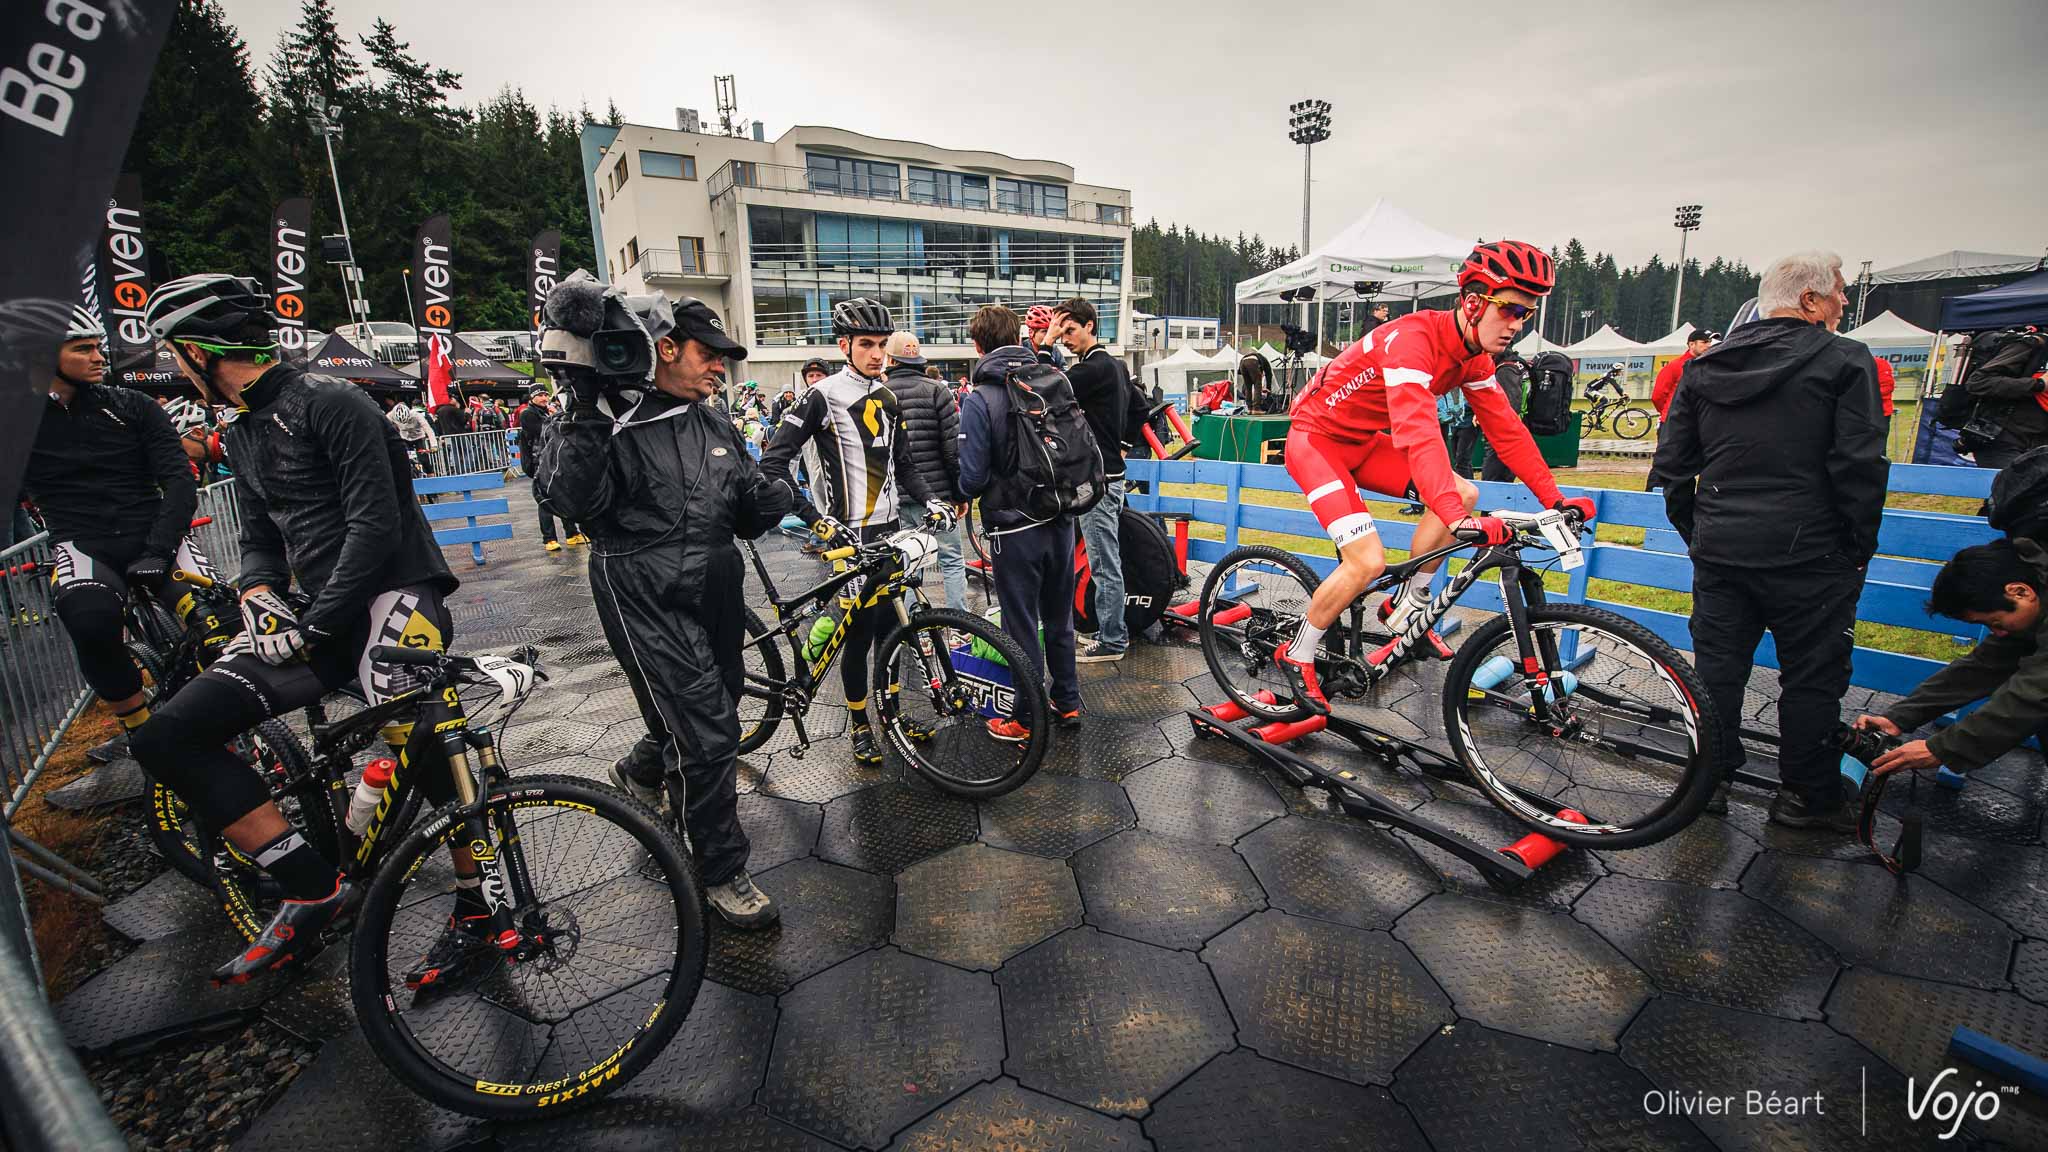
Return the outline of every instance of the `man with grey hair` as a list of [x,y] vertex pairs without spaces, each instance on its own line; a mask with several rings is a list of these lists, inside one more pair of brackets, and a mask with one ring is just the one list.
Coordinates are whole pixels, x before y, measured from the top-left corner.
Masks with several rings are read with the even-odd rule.
[[1723,727],[1717,756],[1725,778],[1713,806],[1725,811],[1725,780],[1745,759],[1739,735],[1755,648],[1768,628],[1776,643],[1779,672],[1780,788],[1770,808],[1771,821],[1794,827],[1854,832],[1857,797],[1847,794],[1830,740],[1849,681],[1854,619],[1865,567],[1876,550],[1889,466],[1872,360],[1866,347],[1834,334],[1847,303],[1840,258],[1832,253],[1811,250],[1779,259],[1763,275],[1757,318],[1687,363],[1661,435],[1648,487],[1665,489],[1668,517],[1688,543],[1694,569],[1692,632],[1696,665],[1710,690]]

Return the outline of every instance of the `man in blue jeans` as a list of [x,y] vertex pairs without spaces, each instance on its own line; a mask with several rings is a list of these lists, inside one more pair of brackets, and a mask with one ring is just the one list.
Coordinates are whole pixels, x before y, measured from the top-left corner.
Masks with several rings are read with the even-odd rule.
[[1122,448],[1131,387],[1125,367],[1097,338],[1098,315],[1093,303],[1078,297],[1068,300],[1055,311],[1052,332],[1076,357],[1065,369],[1102,454],[1105,481],[1103,498],[1080,518],[1080,530],[1086,545],[1094,587],[1094,604],[1098,626],[1094,642],[1076,656],[1077,663],[1119,662],[1130,642],[1124,615],[1125,596],[1119,537],[1119,520],[1125,498]]
[[[1081,696],[1076,665],[1073,611],[1075,585],[1073,518],[1061,515],[1045,523],[1031,521],[1014,503],[1004,475],[1010,447],[1009,404],[1004,385],[1006,374],[1033,365],[1037,357],[1028,346],[1020,345],[1019,319],[1013,311],[998,304],[981,307],[969,323],[969,335],[981,357],[975,368],[972,388],[961,403],[958,488],[966,498],[980,497],[982,519],[989,529],[996,597],[1002,611],[1004,631],[1030,656],[1035,676],[1051,679],[1050,697],[1057,726],[1068,730],[1081,725]],[[998,740],[1021,742],[1029,733],[1013,718],[997,717],[988,721],[989,733]]]

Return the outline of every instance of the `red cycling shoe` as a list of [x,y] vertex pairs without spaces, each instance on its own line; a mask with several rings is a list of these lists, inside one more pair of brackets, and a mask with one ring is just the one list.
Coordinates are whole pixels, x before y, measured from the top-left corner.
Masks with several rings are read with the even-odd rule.
[[1309,708],[1315,714],[1325,716],[1330,715],[1330,705],[1320,686],[1313,660],[1305,663],[1296,660],[1288,653],[1291,642],[1275,651],[1274,663],[1288,675],[1293,695],[1296,701]]
[[216,985],[243,984],[258,975],[281,967],[320,950],[322,932],[337,921],[353,913],[363,890],[344,879],[337,878],[334,893],[319,900],[283,900],[278,911],[255,940],[234,958],[213,971],[212,980]]

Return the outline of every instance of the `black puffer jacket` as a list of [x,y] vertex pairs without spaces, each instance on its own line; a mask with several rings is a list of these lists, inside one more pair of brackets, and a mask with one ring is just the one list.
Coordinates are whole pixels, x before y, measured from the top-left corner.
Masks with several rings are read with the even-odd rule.
[[734,536],[753,539],[772,529],[794,504],[788,487],[765,479],[728,418],[704,403],[686,403],[652,392],[616,422],[606,411],[578,405],[550,424],[541,451],[538,479],[551,507],[592,538],[595,555],[603,561],[609,587],[671,607],[695,609],[709,581],[738,581],[744,573]]
[[236,492],[241,521],[242,585],[265,584],[284,592],[295,572],[313,601],[302,622],[330,633],[347,629],[377,594],[411,584],[434,582],[444,594],[458,587],[415,500],[406,443],[365,392],[342,379],[304,373],[291,364],[279,364],[242,392],[245,407],[227,427],[222,440],[237,477]]
[[959,413],[956,395],[941,382],[924,376],[922,370],[899,365],[888,372],[886,382],[900,404],[900,435],[905,442],[908,461],[934,498],[957,504],[963,499],[958,487]]
[[148,396],[117,386],[94,384],[79,387],[68,409],[49,398],[28,461],[22,488],[41,510],[55,541],[145,537],[139,554],[169,559],[188,530],[196,505],[196,482],[170,417]]
[[1834,555],[1860,567],[1876,552],[1889,468],[1872,358],[1866,347],[1796,318],[1769,318],[1737,328],[1726,340],[1688,363],[1661,434],[1648,486],[1665,488],[1668,518],[1688,542],[1693,560],[1746,568],[1777,568],[1810,563]]

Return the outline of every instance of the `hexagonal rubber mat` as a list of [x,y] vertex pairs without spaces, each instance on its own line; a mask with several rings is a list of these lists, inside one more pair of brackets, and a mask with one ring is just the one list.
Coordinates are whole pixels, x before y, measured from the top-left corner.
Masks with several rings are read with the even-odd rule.
[[1283,1148],[1293,1152],[1345,1152],[1365,1146],[1389,1152],[1426,1152],[1430,1146],[1408,1111],[1383,1088],[1350,1084],[1270,1061],[1243,1049],[1221,1055],[1165,1095],[1144,1122],[1145,1129],[1162,1148],[1185,1152],[1235,1152],[1240,1149]]
[[227,924],[224,914],[216,923],[153,939],[69,993],[53,1007],[55,1016],[72,1046],[87,1054],[140,1051],[173,1036],[217,1030],[237,1025],[255,1012],[262,1003],[285,989],[280,977],[219,989],[210,985],[210,971],[246,944]]
[[755,794],[743,794],[738,797],[738,816],[750,843],[747,865],[750,872],[767,871],[789,861],[810,855],[817,843],[823,812],[818,806]]
[[843,740],[825,739],[814,730],[813,737],[819,740],[801,760],[785,752],[775,755],[758,789],[761,793],[806,803],[823,804],[858,791],[902,778],[901,770],[892,759],[876,765],[858,764],[852,760],[849,747]]
[[2043,805],[2038,801],[2022,798],[1997,788],[1963,788],[1921,787],[1914,799],[1905,787],[1888,788],[1881,801],[1882,809],[1895,817],[1901,816],[1909,805],[1919,808],[1926,829],[1969,838],[2015,845],[2040,842]]
[[[1622,1039],[1621,1059],[1644,1073],[1662,1093],[1651,1100],[1668,1113],[1685,1115],[1721,1148],[1771,1152],[1793,1148],[1815,1152],[1925,1149],[1938,1146],[1926,1122],[1910,1122],[1904,1109],[1906,1080],[1855,1042],[1817,1022],[1796,1023],[1671,997],[1651,1001]],[[1720,1101],[1720,1113],[1702,1112],[1709,1100]],[[1764,1111],[1749,1113],[1751,1091]],[[1768,1111],[1772,1098],[1780,1103],[1777,1115]]]
[[1292,817],[1269,823],[1244,838],[1236,847],[1263,887],[1272,906],[1291,913],[1367,929],[1388,929],[1397,917],[1440,888],[1435,877],[1402,842],[1383,831],[1347,816],[1344,823]]
[[261,1013],[266,1020],[309,1042],[324,1043],[357,1030],[357,1023],[351,993],[347,948],[331,947],[318,957],[280,993],[263,1006]]
[[1612,1050],[1620,1034],[1653,990],[1647,977],[1612,946],[1568,915],[1448,894],[1431,898],[1397,922],[1393,934],[1411,947],[1465,1015],[1495,1029],[1585,1049]]
[[1143,722],[1085,719],[1080,732],[1057,732],[1040,769],[1040,773],[1120,782],[1132,773],[1171,754],[1171,748],[1161,737],[1156,724]]
[[714,920],[707,974],[710,978],[748,992],[781,993],[803,979],[886,940],[893,915],[893,880],[813,859],[801,859],[753,876],[756,882],[781,907],[781,922],[768,928],[742,932]]
[[150,790],[150,780],[138,763],[123,757],[45,793],[44,800],[54,807],[67,810],[81,810],[126,802],[144,797]]
[[[1568,905],[1606,871],[1593,852],[1571,848],[1556,856],[1513,892],[1503,893],[1490,887],[1480,873],[1460,858],[1412,834],[1396,830],[1395,835],[1409,845],[1450,891],[1488,899],[1542,908]],[[1419,814],[1486,847],[1498,849],[1514,843],[1530,832],[1528,828],[1494,807],[1449,800],[1436,800],[1415,810]]]
[[886,948],[857,958],[806,982],[780,998],[781,1020],[761,1101],[772,1115],[840,1142],[864,1148],[883,1147],[897,1131],[978,1082],[999,1073],[1004,1051],[998,995],[988,975],[965,972]]
[[1926,837],[1921,865],[1916,873],[2011,925],[2025,935],[2038,938],[2048,937],[2048,849],[1997,844],[1932,833]]
[[1596,852],[1600,860],[1611,872],[1647,880],[1673,881],[1715,888],[1735,888],[1751,860],[1761,852],[1761,846],[1735,826],[1710,816],[1702,816],[1670,838],[1640,848]]
[[1120,830],[1135,826],[1136,817],[1124,789],[1113,782],[1039,773],[1017,790],[981,804],[981,840],[994,846],[1051,857],[1065,857]]
[[1135,1121],[1106,1116],[1027,1089],[1006,1077],[974,1088],[903,1132],[890,1147],[897,1152],[1138,1152],[1152,1147]]
[[923,783],[887,783],[837,798],[825,806],[817,853],[826,860],[877,873],[892,874],[917,861],[975,839],[980,831],[977,811],[971,802],[943,794]]
[[515,771],[521,774],[564,774],[612,787],[609,770],[614,760],[583,754],[561,757],[539,763],[516,766]]
[[1873,863],[1844,863],[1770,853],[1757,862],[1744,879],[1743,890],[1782,913],[1830,945],[1847,960],[1904,974],[1987,987],[2003,987],[2015,937],[2004,924],[1917,875],[1898,879]]
[[1090,923],[1104,930],[1170,948],[1192,949],[1246,915],[1266,906],[1263,894],[1246,863],[1227,846],[1196,844],[1133,828],[1075,854],[1073,866]]
[[1008,1046],[1003,1069],[1024,1085],[1103,1112],[1142,1115],[1159,1095],[1210,1058],[1234,1045],[1232,1019],[1207,969],[1194,955],[1170,951],[1079,927],[1016,956],[996,973]]
[[1159,717],[1196,706],[1200,703],[1190,691],[1177,681],[1145,678],[1126,672],[1112,679],[1093,681],[1083,685],[1083,706],[1085,715],[1105,721],[1129,722],[1148,724],[1156,722]]
[[2013,984],[2018,991],[2039,1003],[2048,1003],[2048,941],[2030,940],[2022,943],[2016,953],[2013,968]]
[[1139,828],[1187,840],[1227,845],[1261,825],[1286,813],[1275,791],[1256,774],[1175,757],[1163,760],[1129,776],[1123,783],[1138,817]]
[[356,1152],[364,1146],[366,1133],[375,1133],[379,1146],[432,1152],[466,1145],[486,1137],[486,1123],[431,1104],[401,1084],[369,1049],[360,1034],[352,1031],[322,1045],[314,1060],[234,1145],[245,1152],[281,1148],[301,1152]]
[[675,1038],[645,1070],[596,1105],[544,1124],[497,1126],[501,1152],[556,1152],[565,1147],[609,1148],[648,1140],[665,1131],[671,1149],[678,1139],[696,1147],[694,1126],[708,1116],[739,1112],[751,1102],[765,1075],[777,1018],[774,1000],[705,982]]
[[139,889],[105,907],[103,915],[107,925],[130,940],[146,941],[193,929],[205,929],[225,923],[225,910],[213,894],[176,871],[165,871]]
[[1647,973],[1658,989],[1717,1004],[1794,1019],[1821,1019],[1820,1007],[1840,968],[1832,951],[1813,936],[1759,902],[1741,893],[1609,876],[1596,883],[1576,904],[1572,913]]
[[1240,1042],[1265,1056],[1358,1083],[1387,1083],[1396,1067],[1436,1028],[1453,1020],[1452,1004],[1413,956],[1390,936],[1267,910],[1213,940],[1202,952],[1238,1021]]
[[1082,901],[1067,863],[970,843],[914,865],[898,875],[895,942],[906,951],[965,968],[994,970],[1012,955],[1082,921]]
[[500,750],[506,762],[514,765],[537,762],[587,752],[606,732],[601,727],[572,720],[546,719],[516,723],[499,735]]
[[[1966,1027],[2028,1054],[2048,1053],[2048,1008],[2009,992],[1995,992],[1913,979],[1862,968],[1845,972],[1826,1003],[1829,1024],[1865,1045],[1895,1068],[1923,1085],[1959,1061],[1949,1054],[1948,1043],[1955,1027]],[[2013,1148],[2048,1148],[2048,1100],[2026,1094],[2001,1099],[1997,1115],[1987,1124],[1971,1118],[1968,1126],[1982,1136]],[[1966,1082],[1981,1079],[1994,1088],[2007,1078],[1962,1067]]]
[[1714,1146],[1683,1118],[1648,1114],[1643,1100],[1654,1090],[1648,1079],[1613,1055],[1588,1053],[1465,1023],[1432,1036],[1417,1055],[1400,1068],[1392,1093],[1415,1113],[1437,1152],[1490,1152],[1502,1148],[1563,1148],[1653,1150],[1708,1150]]

